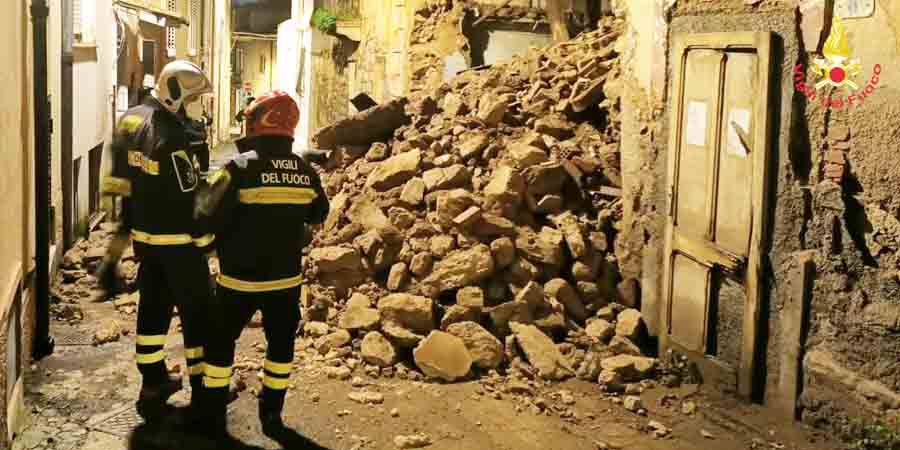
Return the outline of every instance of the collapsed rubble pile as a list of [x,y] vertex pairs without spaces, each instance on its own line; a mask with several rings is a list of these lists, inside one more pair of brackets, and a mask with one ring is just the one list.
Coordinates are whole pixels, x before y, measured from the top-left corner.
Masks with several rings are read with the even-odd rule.
[[315,139],[318,148],[334,150],[320,169],[333,207],[324,225],[316,232],[303,264],[307,280],[302,293],[307,332],[319,337],[310,344],[321,354],[365,361],[369,371],[393,370],[396,363],[411,360],[428,378],[458,381],[474,373],[511,368],[549,381],[575,376],[615,389],[650,376],[657,368],[657,360],[642,356],[640,345],[645,331],[633,284],[620,283],[613,245],[622,210],[619,198],[621,183],[618,148],[621,83],[615,45],[624,24],[609,18],[598,30],[496,66],[465,72],[418,100],[397,99],[320,130]]
[[[83,319],[83,313],[78,305],[82,302],[96,300],[99,295],[97,279],[92,275],[104,258],[116,227],[115,223],[100,223],[98,228],[90,233],[87,239],[82,239],[66,252],[61,262],[52,291],[51,313],[58,320],[74,323]],[[130,245],[125,251],[118,267],[122,288],[128,292],[134,292],[137,288],[138,263]],[[131,306],[130,312],[134,312],[136,303],[127,303],[124,296],[116,301],[117,308]]]

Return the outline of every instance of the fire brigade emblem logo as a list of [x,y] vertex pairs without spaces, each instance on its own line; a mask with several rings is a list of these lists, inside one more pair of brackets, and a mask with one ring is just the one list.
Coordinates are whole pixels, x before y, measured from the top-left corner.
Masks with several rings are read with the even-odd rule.
[[823,49],[823,56],[815,59],[813,68],[822,79],[815,86],[817,90],[827,86],[832,86],[838,88],[848,88],[854,92],[860,88],[853,80],[861,71],[860,59],[850,59],[850,47],[845,28],[839,16],[834,16],[832,25],[832,29]]
[[259,123],[264,127],[269,128],[278,128],[279,126],[278,124],[272,121],[273,117],[272,118],[273,114],[276,114],[275,111],[270,110],[264,114]]
[[198,184],[198,180],[193,163],[185,151],[178,151],[170,155],[173,163],[173,168],[182,192],[190,192],[194,190]]
[[[856,78],[862,72],[860,59],[850,58],[851,51],[848,36],[840,17],[834,16],[831,30],[822,52],[822,57],[816,57],[810,68],[815,81],[807,85],[807,74],[803,65],[797,64],[794,69],[795,88],[797,92],[806,96],[809,101],[818,103],[827,108],[841,109],[861,104],[870,96],[874,94],[879,83],[882,67],[879,63],[874,64],[870,78],[857,85]],[[822,89],[831,87],[837,90],[833,92]]]

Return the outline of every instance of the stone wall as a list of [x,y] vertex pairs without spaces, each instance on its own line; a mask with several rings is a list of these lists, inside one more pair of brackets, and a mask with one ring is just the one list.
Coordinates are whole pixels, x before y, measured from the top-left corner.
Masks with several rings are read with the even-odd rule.
[[[900,160],[896,150],[900,113],[900,91],[895,85],[900,78],[900,57],[897,33],[900,29],[900,8],[893,2],[878,1],[873,17],[845,21],[852,58],[859,58],[861,71],[854,79],[863,92],[868,83],[875,87],[862,101],[858,92],[850,105],[848,94],[839,89],[831,92],[832,99],[844,99],[843,108],[822,106],[823,90],[812,101],[802,97],[797,101],[805,107],[806,129],[804,134],[809,143],[794,155],[798,169],[799,183],[806,179],[808,188],[804,197],[807,216],[799,238],[803,247],[816,250],[816,279],[810,315],[812,319],[807,347],[805,388],[802,399],[804,421],[835,425],[845,417],[897,416],[900,405],[900,249]],[[816,83],[817,77],[807,70],[807,84]]]
[[347,116],[349,112],[348,103],[349,105],[346,67],[334,61],[340,60],[348,42],[343,39],[323,34],[316,31],[313,39],[315,43],[312,54],[313,111],[311,129],[315,130],[328,125]]

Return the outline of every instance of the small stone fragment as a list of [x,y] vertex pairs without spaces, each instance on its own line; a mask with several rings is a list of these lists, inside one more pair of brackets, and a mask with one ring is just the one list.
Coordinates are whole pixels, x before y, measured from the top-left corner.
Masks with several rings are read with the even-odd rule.
[[353,401],[362,404],[380,404],[384,402],[384,397],[382,394],[374,392],[367,392],[352,392],[348,394],[348,398]]
[[401,449],[422,448],[431,445],[431,440],[426,434],[419,434],[415,435],[406,435],[396,436],[394,439],[394,444]]
[[325,354],[332,350],[345,346],[350,343],[351,337],[348,331],[342,329],[322,337],[317,340],[315,345],[320,354]]
[[364,361],[368,363],[381,367],[388,367],[393,365],[397,361],[398,357],[397,351],[392,343],[380,333],[375,330],[366,334],[361,345],[361,353]]
[[589,320],[585,329],[585,333],[589,336],[604,342],[612,338],[615,334],[615,327],[607,321],[602,319],[593,319]]
[[349,368],[341,366],[342,367],[326,367],[323,369],[327,376],[334,379],[345,380],[350,379],[352,372]]
[[414,206],[421,204],[424,199],[426,188],[424,181],[420,178],[413,178],[405,184],[400,197],[401,201],[409,205]]
[[504,268],[510,265],[515,259],[516,251],[514,242],[508,236],[494,240],[491,244],[491,251],[498,268]]
[[628,338],[633,341],[637,340],[641,335],[643,328],[643,322],[641,314],[639,310],[628,308],[617,316],[616,335]]
[[392,266],[390,271],[387,283],[387,288],[392,291],[398,291],[407,284],[409,277],[408,269],[406,264],[401,262],[402,263],[397,263]]
[[434,378],[439,378],[451,382],[464,377],[469,373],[472,364],[472,360],[463,340],[451,334],[439,331],[432,331],[427,338],[423,340],[413,352],[416,365],[427,375]]
[[479,310],[484,307],[485,297],[484,292],[480,287],[474,286],[468,286],[457,291],[456,300],[458,305]]
[[623,401],[623,406],[629,411],[633,412],[637,412],[638,410],[644,408],[640,397],[634,396],[626,396]]
[[504,356],[504,346],[499,340],[477,323],[473,321],[465,322],[455,323],[447,327],[447,332],[462,339],[475,365],[486,370],[497,368],[503,360]]
[[433,265],[433,256],[429,253],[422,252],[413,256],[410,266],[410,271],[418,277],[426,276],[427,274],[431,272]]

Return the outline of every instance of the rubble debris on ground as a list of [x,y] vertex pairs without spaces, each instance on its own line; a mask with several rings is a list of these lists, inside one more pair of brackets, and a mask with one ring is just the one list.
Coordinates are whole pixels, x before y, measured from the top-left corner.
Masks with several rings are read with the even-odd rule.
[[[609,18],[599,30],[544,49],[535,49],[504,64],[462,73],[433,89],[370,109],[319,131],[314,139],[334,149],[319,170],[333,206],[325,223],[316,231],[304,265],[305,286],[302,301],[307,317],[352,335],[347,358],[365,366],[366,373],[409,374],[403,367],[417,367],[428,378],[453,382],[495,370],[522,370],[546,381],[577,377],[601,383],[612,392],[658,373],[657,361],[641,354],[646,332],[635,298],[625,298],[614,251],[623,206],[618,196],[602,195],[621,188],[619,145],[621,74],[615,45],[623,30],[622,22]],[[429,25],[456,17],[454,11],[432,11],[413,33],[415,42],[428,42]],[[394,125],[392,136],[379,139],[387,123]],[[378,132],[351,136],[348,130],[369,130]]]

